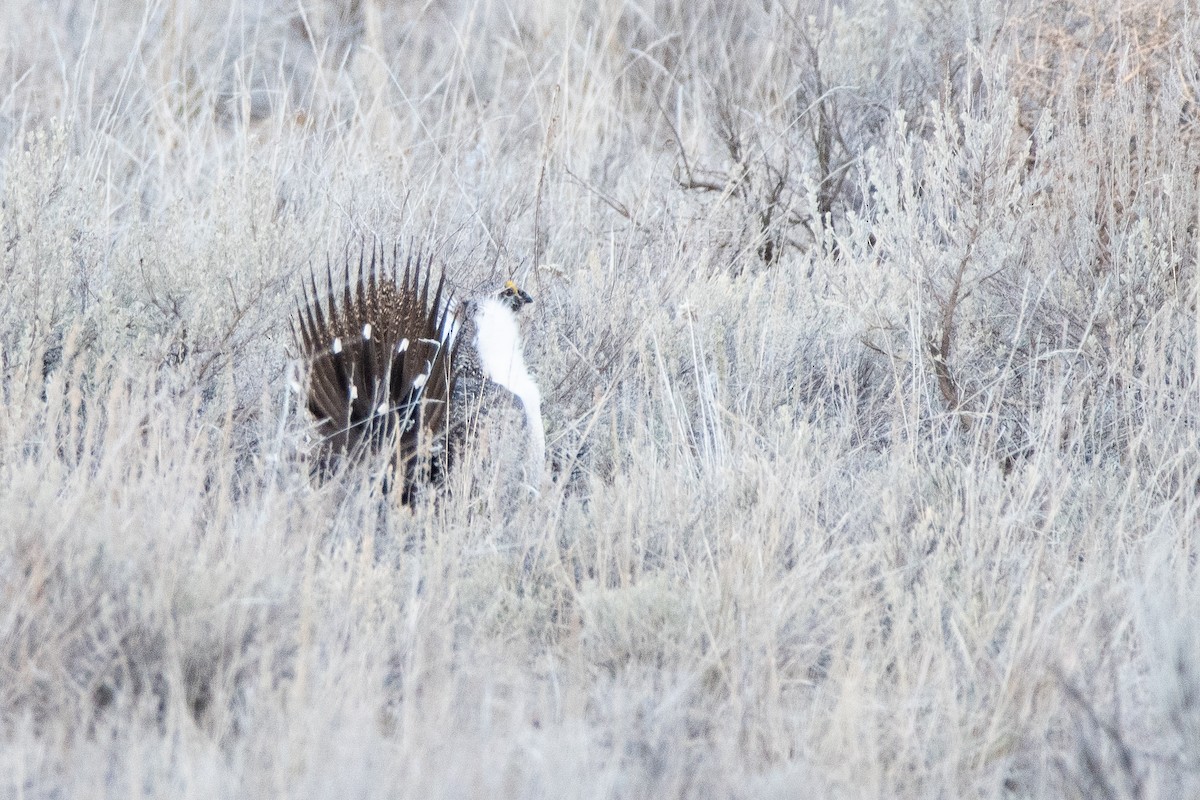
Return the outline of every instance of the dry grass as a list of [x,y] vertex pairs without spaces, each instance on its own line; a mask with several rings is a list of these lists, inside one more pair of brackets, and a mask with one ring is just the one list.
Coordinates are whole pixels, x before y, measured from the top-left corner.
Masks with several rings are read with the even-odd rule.
[[[1188,797],[1200,792],[1200,586],[1195,539],[1200,511],[1196,193],[1199,20],[1187,3],[1049,3],[728,3],[246,0],[221,10],[202,2],[15,3],[0,8],[0,793],[2,797]],[[365,475],[314,483],[287,324],[307,267],[363,236],[424,242],[465,292],[515,276],[539,299],[527,321],[528,355],[543,386],[555,484],[532,501],[512,486],[504,425],[498,422],[437,501],[408,511],[378,498]]]

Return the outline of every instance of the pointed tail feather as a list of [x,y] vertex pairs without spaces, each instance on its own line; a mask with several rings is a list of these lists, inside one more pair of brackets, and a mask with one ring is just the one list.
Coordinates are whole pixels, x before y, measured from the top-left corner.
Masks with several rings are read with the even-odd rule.
[[442,343],[447,330],[445,274],[440,275],[431,304],[429,287],[433,277],[429,259],[408,257],[400,282],[399,251],[393,251],[389,265],[386,249],[372,245],[369,260],[363,246],[356,273],[348,252],[343,267],[343,285],[335,290],[334,265],[327,262],[325,304],[318,296],[316,276],[311,275],[293,326],[296,343],[310,365],[308,407],[320,426],[329,456],[352,456],[391,447],[397,475],[403,482],[404,497],[409,497],[412,481],[435,470],[417,462],[432,448],[423,445],[441,436],[454,383],[453,349]]

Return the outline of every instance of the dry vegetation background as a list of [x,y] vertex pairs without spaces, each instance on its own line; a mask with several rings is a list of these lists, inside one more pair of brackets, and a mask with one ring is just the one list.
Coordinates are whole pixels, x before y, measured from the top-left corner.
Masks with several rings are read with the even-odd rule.
[[[0,18],[0,795],[20,797],[1186,797],[1200,794],[1200,648],[1197,250],[1200,16],[1190,0],[955,1],[429,0],[150,0],[5,0]],[[502,459],[476,457],[454,475],[445,500],[409,511],[383,504],[360,476],[317,485],[310,477],[288,325],[303,273],[363,236],[424,242],[465,292],[515,276],[539,299],[526,319],[527,351],[543,386],[555,484],[531,501],[506,478]],[[507,438],[496,428],[486,446],[502,456]]]

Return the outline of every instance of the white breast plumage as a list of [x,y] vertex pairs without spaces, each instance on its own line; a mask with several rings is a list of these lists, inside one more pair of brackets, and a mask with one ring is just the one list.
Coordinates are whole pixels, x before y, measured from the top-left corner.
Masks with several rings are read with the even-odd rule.
[[544,424],[541,415],[541,392],[526,368],[517,320],[513,310],[496,298],[486,298],[475,305],[476,338],[474,342],[484,374],[488,379],[510,391],[522,402],[530,437],[530,474],[526,477],[535,488],[539,487],[545,452]]

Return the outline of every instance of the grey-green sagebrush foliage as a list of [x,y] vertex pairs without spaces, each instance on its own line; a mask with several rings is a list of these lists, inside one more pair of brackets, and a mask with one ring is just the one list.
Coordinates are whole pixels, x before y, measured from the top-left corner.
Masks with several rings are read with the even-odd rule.
[[[1197,22],[1188,3],[793,2],[395,3],[381,0],[43,4],[19,0],[0,6],[0,552],[0,788],[13,796],[763,796],[1185,797],[1196,793],[1197,598],[1196,166]],[[503,424],[484,431],[436,498],[406,510],[380,497],[366,474],[314,479],[301,369],[287,327],[310,265],[372,237],[424,245],[465,297],[515,276],[538,300],[522,320],[526,357],[542,387],[552,485],[535,498],[513,492],[504,472],[514,457]]]

